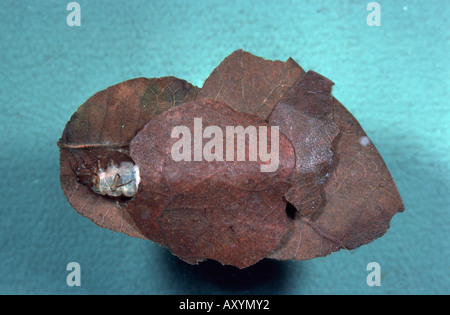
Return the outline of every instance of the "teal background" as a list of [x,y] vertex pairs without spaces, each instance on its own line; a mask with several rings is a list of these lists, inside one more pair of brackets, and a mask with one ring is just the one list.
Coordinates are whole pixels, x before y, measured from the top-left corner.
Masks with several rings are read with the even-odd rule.
[[[78,1],[81,7],[81,27],[69,27],[66,23],[68,1],[9,1],[0,2],[0,142],[1,201],[0,238],[0,294],[205,294],[228,293],[279,294],[450,294],[449,257],[449,187],[450,120],[449,107],[450,67],[449,58],[449,1],[381,1],[381,27],[369,27],[366,22],[368,1],[327,0],[317,1],[250,1],[100,0]],[[306,70],[314,70],[336,82],[333,94],[354,114],[377,147],[389,168],[405,204],[406,212],[394,216],[387,235],[354,251],[341,251],[326,257],[303,262],[282,262],[265,260],[250,268],[241,270],[209,262],[196,266],[187,265],[156,244],[102,229],[73,210],[61,190],[59,180],[59,153],[56,143],[72,113],[91,95],[111,85],[136,77],[158,77],[172,75],[201,86],[212,70],[229,54],[239,47],[263,58],[285,60],[291,56]],[[66,266],[71,260],[81,264],[81,287],[68,287]],[[381,287],[368,287],[366,266],[371,260],[381,264]]]

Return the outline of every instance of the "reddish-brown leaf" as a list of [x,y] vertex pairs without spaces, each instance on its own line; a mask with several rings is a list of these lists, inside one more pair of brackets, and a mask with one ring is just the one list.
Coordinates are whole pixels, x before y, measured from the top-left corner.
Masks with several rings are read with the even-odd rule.
[[237,50],[227,57],[222,62],[211,74],[204,84],[198,96],[202,98],[210,98],[222,101],[226,103],[234,109],[240,112],[255,114],[264,120],[268,118],[280,98],[304,73],[303,69],[290,57],[286,62],[266,60],[241,50]]
[[138,237],[144,237],[124,210],[129,200],[121,198],[112,198],[93,193],[88,184],[88,174],[92,174],[100,161],[104,168],[112,161],[118,164],[124,161],[132,161],[129,155],[129,144],[138,131],[153,117],[168,109],[195,98],[199,89],[182,80],[171,77],[157,79],[137,78],[112,86],[107,89],[97,93],[86,101],[74,114],[66,126],[62,136],[58,143],[61,152],[60,161],[61,166],[60,177],[63,190],[72,206],[81,214],[87,217],[100,226]]
[[[328,141],[327,148],[331,142],[334,159],[333,165],[326,166],[328,172],[320,183],[324,186],[316,185],[313,189],[320,189],[321,197],[323,201],[320,207],[313,212],[307,212],[305,216],[301,209],[290,222],[288,231],[276,250],[269,257],[279,259],[294,259],[301,260],[327,255],[342,248],[352,249],[371,242],[385,233],[389,227],[390,220],[395,213],[403,211],[404,207],[394,182],[382,158],[355,118],[335,99],[329,94],[328,100],[325,106],[315,109],[316,103],[313,97],[305,102],[294,103],[290,104],[300,112],[295,114],[285,109],[285,103],[275,109],[281,111],[276,115],[302,116],[300,115],[315,116],[318,111],[320,117],[332,118],[330,123],[338,127],[339,133],[333,141]],[[303,146],[301,142],[293,142],[295,151],[301,150]],[[326,84],[327,79],[314,74],[313,80],[319,80]],[[329,113],[324,114],[324,108],[331,109]],[[336,133],[333,127],[332,136]],[[316,134],[321,136],[322,130]],[[300,94],[306,91],[298,90]],[[289,139],[291,134],[286,134]]]
[[304,215],[317,215],[325,202],[323,190],[323,185],[329,175],[328,171],[333,165],[333,157],[332,144],[339,132],[338,126],[334,123],[333,118],[331,89],[333,82],[314,72],[310,71],[305,75],[301,77],[278,103],[270,117],[269,124],[279,126],[281,131],[289,138],[295,148],[296,156],[296,168],[290,180],[291,187],[284,197]]
[[[225,160],[226,126],[253,126],[257,128],[268,125],[256,116],[237,112],[224,103],[208,99],[183,104],[152,119],[136,136],[131,143],[131,155],[141,171],[141,179],[142,185],[137,195],[130,203],[127,210],[145,236],[167,247],[175,254],[184,260],[193,263],[209,258],[242,268],[253,264],[271,253],[285,232],[288,222],[285,211],[286,203],[282,197],[288,187],[288,180],[293,169],[295,158],[291,144],[281,133],[279,137],[279,168],[273,172],[261,172],[260,166],[264,164],[261,160],[249,161],[248,150],[245,161],[237,161],[235,151],[233,161]],[[216,126],[223,129],[224,161],[174,161],[171,155],[171,148],[179,138],[171,138],[172,129],[178,126],[187,126],[194,138],[194,118],[201,118],[203,127]],[[270,153],[271,141],[266,144]],[[270,131],[267,139],[271,139]]]
[[[306,72],[290,58],[286,62],[265,60],[240,50],[230,55],[213,71],[201,90],[182,80],[171,77],[156,79],[136,79],[124,82],[97,93],[81,106],[68,123],[58,144],[61,149],[61,183],[68,200],[77,211],[99,225],[137,237],[148,238],[161,244],[189,263],[211,259],[244,268],[265,257],[280,259],[308,259],[329,254],[342,248],[352,249],[372,241],[385,233],[394,214],[403,210],[403,204],[385,163],[355,118],[331,94],[333,82],[312,71]],[[262,160],[249,162],[249,151],[243,161],[204,161],[174,161],[171,155],[172,145],[179,139],[170,137],[174,127],[187,126],[194,137],[193,118],[202,118],[203,127],[217,126],[225,130],[227,126],[279,126],[279,167],[275,172],[261,173]],[[124,183],[117,176],[105,175],[111,161],[136,163],[140,173],[140,184],[132,197],[115,197],[99,195],[91,189],[107,176],[109,193],[137,181],[137,177]],[[284,211],[288,201],[298,210],[293,213]]]

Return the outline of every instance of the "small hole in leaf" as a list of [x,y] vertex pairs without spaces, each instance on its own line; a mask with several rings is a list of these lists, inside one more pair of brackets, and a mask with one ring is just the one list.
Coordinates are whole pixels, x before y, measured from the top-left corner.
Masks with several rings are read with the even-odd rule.
[[295,207],[295,206],[288,202],[285,210],[288,217],[288,218],[293,219],[295,219],[295,217],[298,211],[297,210]]

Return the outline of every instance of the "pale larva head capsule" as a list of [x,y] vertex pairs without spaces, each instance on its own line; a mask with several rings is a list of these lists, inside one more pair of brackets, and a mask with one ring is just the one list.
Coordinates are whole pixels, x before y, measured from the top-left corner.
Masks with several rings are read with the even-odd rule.
[[137,191],[140,181],[139,170],[137,166],[130,162],[122,162],[119,167],[113,163],[105,170],[101,168],[97,170],[97,177],[92,187],[92,189],[95,193],[115,197],[119,197],[123,195],[127,197],[133,197]]

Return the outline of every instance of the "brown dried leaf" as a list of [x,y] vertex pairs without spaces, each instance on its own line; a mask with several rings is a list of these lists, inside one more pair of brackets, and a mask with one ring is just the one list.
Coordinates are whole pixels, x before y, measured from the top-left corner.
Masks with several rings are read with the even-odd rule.
[[[332,109],[329,114],[319,116],[324,117],[332,117],[332,121],[339,129],[339,134],[333,143],[332,147],[335,157],[334,167],[328,168],[329,174],[325,179],[322,194],[323,201],[322,206],[312,217],[304,216],[301,211],[295,215],[295,219],[291,220],[289,230],[274,252],[268,257],[279,259],[294,259],[301,260],[327,255],[342,248],[352,249],[371,242],[385,233],[389,227],[390,220],[395,213],[403,211],[404,207],[394,182],[383,160],[355,118],[335,99],[330,96],[330,101],[325,106],[315,109],[316,103],[309,100],[304,103],[293,104],[301,113],[315,116],[317,111],[323,112],[324,107]],[[293,143],[296,151],[302,148],[302,143]],[[279,112],[288,115],[294,115],[281,107]],[[328,80],[314,75],[315,80]]]
[[[244,268],[265,257],[280,259],[308,259],[329,254],[342,248],[352,249],[372,241],[385,233],[394,214],[403,210],[403,204],[385,163],[356,120],[331,94],[333,82],[312,71],[306,72],[290,58],[286,62],[265,60],[240,50],[230,55],[214,70],[200,91],[186,82],[172,77],[157,79],[136,79],[124,82],[97,93],[81,106],[68,123],[58,144],[61,149],[61,183],[68,200],[77,211],[99,225],[137,237],[148,238],[165,246],[185,261],[195,263],[207,258]],[[172,128],[186,125],[193,134],[193,118],[202,118],[203,126],[245,126],[276,126],[280,127],[280,165],[276,172],[263,173],[260,169],[261,161],[248,162],[249,151],[245,162],[229,161],[185,161],[175,162],[171,157],[171,147],[178,140],[171,137]],[[141,178],[138,190],[132,198],[100,196],[89,188],[96,184],[99,162],[104,169],[110,161],[135,163],[139,167]],[[285,210],[288,201],[300,211],[289,216]],[[124,185],[115,178],[111,190]]]
[[223,60],[221,64],[214,70],[204,84],[198,96],[200,98],[210,98],[225,102],[234,109],[240,112],[254,114],[265,120],[268,118],[281,96],[304,74],[303,70],[293,59],[289,58],[286,62],[266,60],[241,50],[237,50]]
[[301,77],[278,103],[269,119],[269,125],[280,126],[280,130],[289,138],[295,148],[296,156],[296,168],[290,180],[291,187],[284,197],[304,215],[317,215],[319,210],[324,203],[323,194],[323,185],[327,178],[329,170],[333,163],[333,157],[332,144],[339,132],[339,128],[333,120],[331,89],[333,82],[314,72],[310,71],[305,75]]
[[[226,142],[226,126],[233,126],[268,126],[265,122],[253,115],[236,112],[224,103],[207,99],[203,99],[187,103],[152,119],[136,136],[131,143],[131,155],[141,171],[141,186],[137,195],[130,203],[127,209],[143,234],[150,239],[168,247],[172,252],[184,260],[193,263],[209,258],[242,268],[251,265],[268,255],[279,242],[285,231],[288,223],[285,211],[286,203],[282,197],[288,187],[288,179],[294,167],[294,152],[288,140],[280,132],[279,139],[279,168],[274,172],[260,172],[261,160],[249,161],[247,150],[245,161],[226,161],[224,148],[224,161],[174,161],[171,155],[171,148],[179,138],[171,139],[171,131],[178,126],[187,126],[194,138],[194,118],[201,117],[203,127],[216,126],[221,127],[224,147]],[[271,142],[267,143],[270,152]],[[271,139],[270,131],[267,137]]]
[[79,179],[88,177],[86,173],[92,174],[99,161],[105,166],[112,160],[119,164],[124,161],[132,161],[129,155],[129,144],[138,131],[153,117],[168,109],[195,98],[199,89],[182,80],[171,77],[157,79],[137,78],[112,86],[107,89],[97,93],[86,101],[74,114],[66,126],[62,136],[58,143],[61,153],[60,160],[61,168],[60,177],[63,190],[72,206],[81,214],[87,217],[100,226],[138,237],[143,237],[129,216],[124,210],[128,201],[121,198],[111,198],[93,193],[87,185],[80,184],[75,173],[79,175]]

